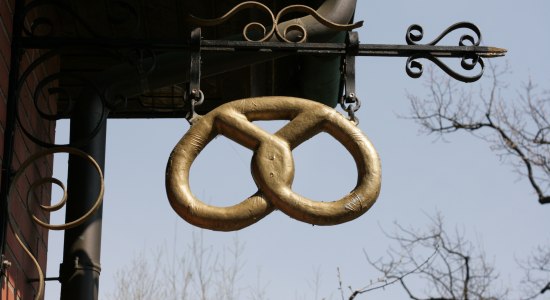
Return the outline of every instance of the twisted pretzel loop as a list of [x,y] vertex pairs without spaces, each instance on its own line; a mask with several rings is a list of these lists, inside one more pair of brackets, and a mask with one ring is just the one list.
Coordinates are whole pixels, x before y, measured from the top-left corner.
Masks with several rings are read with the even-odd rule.
[[[381,169],[378,155],[369,140],[353,123],[331,108],[320,103],[298,98],[275,96],[238,100],[223,105],[196,120],[172,151],[166,169],[166,187],[169,200],[174,210],[189,223],[208,229],[223,231],[237,230],[249,226],[264,217],[276,208],[295,219],[315,225],[335,225],[355,219],[364,213],[372,206],[379,194],[381,182]],[[259,191],[236,205],[225,207],[207,205],[192,195],[189,184],[189,172],[193,161],[209,142],[220,133],[254,152],[252,160],[252,174]],[[308,199],[293,192],[291,187],[294,176],[294,163],[291,150],[320,132],[326,132],[340,142],[350,153],[355,161],[358,173],[358,179],[355,188],[341,199],[333,202],[319,202]],[[291,120],[275,134],[270,134],[252,123],[257,120]]]

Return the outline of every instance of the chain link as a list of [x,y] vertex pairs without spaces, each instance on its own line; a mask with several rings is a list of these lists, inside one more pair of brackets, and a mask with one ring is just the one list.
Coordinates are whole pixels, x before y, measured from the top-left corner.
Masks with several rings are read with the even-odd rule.
[[193,89],[188,93],[189,109],[185,117],[190,124],[192,124],[196,120],[199,115],[196,113],[195,108],[196,106],[200,106],[204,101],[204,93],[199,89]]
[[346,111],[350,120],[351,121],[357,125],[359,124],[359,120],[356,115],[355,113],[359,110],[361,106],[361,102],[359,98],[356,97],[355,93],[349,93],[351,94],[341,96],[339,100],[340,107],[345,111]]

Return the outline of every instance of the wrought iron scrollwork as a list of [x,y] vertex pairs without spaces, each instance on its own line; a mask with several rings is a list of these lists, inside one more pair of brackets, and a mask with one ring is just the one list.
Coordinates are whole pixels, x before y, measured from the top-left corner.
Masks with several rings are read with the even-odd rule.
[[[76,85],[86,86],[88,92],[96,94],[102,101],[106,105],[105,95],[96,85],[93,81],[77,73],[56,71],[46,76],[39,81],[31,92],[32,102],[38,115],[44,119],[50,121],[55,121],[69,117],[76,101],[72,91],[65,87],[59,85],[59,80],[66,80]],[[30,64],[20,76],[17,88],[17,94],[22,95],[28,81],[36,72],[50,61],[58,58],[61,50],[50,50],[39,57]],[[19,107],[16,116],[17,121],[22,131],[32,142],[43,147],[49,148],[59,146],[71,146],[75,147],[86,143],[88,139],[74,142],[70,144],[60,145],[50,141],[41,139],[35,136],[32,131],[21,116],[28,107]],[[56,100],[61,97],[64,98],[67,105],[63,108],[59,108]],[[101,122],[99,122],[89,138],[92,138],[100,130]],[[107,110],[103,109],[102,119],[107,118]]]
[[[464,22],[459,22],[449,27],[440,34],[439,36],[429,43],[423,44],[424,45],[435,45],[445,37],[455,30],[465,29],[469,29],[475,33],[476,37],[466,34],[461,36],[459,43],[459,46],[469,46],[464,42],[467,41],[473,46],[479,46],[481,41],[481,33],[478,27],[472,23]],[[406,39],[407,45],[420,45],[416,42],[420,42],[423,38],[423,28],[417,24],[412,24],[407,30]]]
[[[55,0],[35,0],[30,2],[25,6],[23,14],[25,18],[31,26],[23,28],[24,33],[28,36],[32,37],[43,36],[52,36],[56,34],[55,22],[50,18],[42,15],[42,16],[36,18],[32,18],[32,11],[49,6],[53,7],[62,11],[71,17],[75,23],[82,27],[87,33],[94,37],[99,37],[98,33],[94,31],[92,27],[65,1]],[[46,27],[46,30],[42,29]]]
[[[409,76],[413,78],[419,78],[423,73],[423,66],[419,59],[428,59],[434,63],[450,76],[458,80],[465,82],[474,82],[481,78],[483,74],[485,65],[482,58],[478,54],[471,52],[464,55],[461,59],[461,66],[464,71],[472,71],[479,65],[480,71],[474,75],[463,75],[455,71],[433,54],[423,53],[419,53],[409,56],[406,63],[406,71]],[[460,47],[479,46],[481,41],[481,33],[478,27],[471,23],[465,22],[461,22],[453,25],[444,30],[440,35],[430,42],[425,44],[418,43],[423,39],[424,35],[423,29],[420,25],[416,24],[411,25],[407,30],[406,37],[406,41],[408,45],[425,46],[434,46],[451,33],[457,30],[465,29],[473,31],[474,35],[469,34],[465,34],[461,36],[458,43]]]
[[[125,105],[126,97],[118,94],[116,82],[101,82],[102,78],[94,78],[84,72],[54,69],[42,77],[36,77],[42,69],[65,56],[70,56],[82,51],[82,47],[67,47],[63,48],[45,51],[32,62],[19,76],[16,95],[25,95],[27,88],[32,87],[29,97],[33,100],[27,105],[18,105],[16,119],[24,135],[34,143],[45,148],[70,146],[77,147],[84,145],[99,132],[103,122],[109,115],[109,111],[118,109],[121,105]],[[35,134],[36,124],[29,124],[25,115],[30,111],[36,112],[38,118],[34,122],[49,121],[56,121],[70,118],[76,104],[85,93],[88,98],[92,95],[100,100],[103,106],[100,117],[89,135],[66,144],[55,143],[48,138],[44,139]],[[99,56],[130,67],[135,68],[135,72],[139,78],[140,90],[146,93],[150,91],[148,79],[157,66],[157,57],[155,52],[150,48],[114,49],[107,49],[99,47],[89,47],[84,50],[90,52],[89,57]]]
[[464,70],[469,71],[473,70],[478,64],[480,66],[480,70],[477,74],[470,76],[463,75],[457,72],[452,69],[441,60],[432,55],[428,54],[414,54],[407,59],[406,66],[406,71],[409,76],[413,78],[419,78],[423,73],[423,65],[417,59],[427,59],[431,61],[435,64],[447,74],[455,79],[459,80],[463,82],[474,82],[478,80],[482,77],[484,70],[485,66],[484,62],[480,56],[476,55],[467,55],[462,58],[461,65]]
[[[258,22],[253,22],[246,24],[242,31],[243,37],[246,41],[264,42],[271,39],[275,36],[282,41],[289,43],[301,43],[307,41],[307,29],[302,25],[298,23],[287,24],[284,28],[280,28],[282,17],[290,13],[304,13],[313,17],[320,23],[329,28],[342,31],[348,31],[362,26],[362,21],[351,24],[338,24],[331,21],[322,16],[315,10],[310,7],[303,5],[291,5],[282,9],[275,15],[271,9],[262,3],[254,1],[246,1],[237,5],[221,17],[212,19],[203,19],[190,15],[186,18],[188,22],[199,26],[214,26],[224,23],[237,13],[245,9],[252,8],[258,9],[266,13],[273,23],[267,26]],[[296,41],[288,36],[290,32],[298,32]],[[254,30],[262,31],[260,37],[251,36]]]
[[112,0],[108,2],[108,20],[114,25],[122,26],[123,25],[128,28],[130,33],[134,33],[138,31],[141,24],[141,18],[137,8],[131,3],[127,1],[119,0]]
[[[29,26],[24,26],[23,31],[27,37],[49,37],[59,35],[65,35],[68,33],[59,31],[53,17],[42,14],[36,14],[39,16],[34,17],[33,11],[45,8],[50,7],[66,16],[70,17],[82,35],[83,31],[90,36],[96,38],[103,36],[92,27],[73,7],[68,1],[56,0],[34,0],[25,5],[23,15]],[[112,25],[122,27],[126,29],[131,33],[137,32],[141,23],[140,15],[134,5],[128,1],[122,0],[113,0],[108,2],[108,9],[106,19]]]
[[[63,194],[60,201],[54,205],[48,206],[39,204],[39,208],[45,212],[50,212],[59,210],[67,203],[67,191],[64,184],[58,178],[48,177],[41,178],[31,183],[29,189],[26,194],[26,209],[33,222],[39,226],[51,230],[63,230],[70,229],[82,224],[90,218],[100,207],[103,199],[104,189],[103,173],[100,166],[93,157],[78,149],[71,147],[55,147],[43,150],[34,154],[21,164],[20,168],[14,176],[9,190],[8,197],[10,197],[14,194],[17,183],[24,175],[26,170],[37,161],[54,154],[65,153],[79,157],[89,162],[96,170],[100,180],[100,184],[95,203],[92,206],[88,211],[78,218],[63,224],[51,224],[41,219],[33,213],[34,202],[38,202],[35,197],[37,189],[41,186],[47,184],[51,184],[56,185],[62,189]],[[34,299],[41,299],[44,289],[44,274],[35,256],[31,251],[29,247],[23,240],[18,232],[10,216],[8,219],[9,225],[16,240],[28,256],[32,261],[37,271],[39,286]]]
[[41,209],[47,212],[57,211],[65,205],[67,198],[67,192],[63,183],[58,178],[47,177],[41,178],[32,183],[27,194],[27,210],[33,221],[42,227],[52,230],[66,230],[82,224],[92,215],[97,211],[101,204],[104,192],[103,175],[101,168],[94,158],[93,158],[85,152],[73,147],[56,147],[43,150],[34,154],[25,161],[20,167],[13,179],[12,188],[15,186],[18,180],[25,172],[27,168],[38,160],[54,154],[65,153],[79,157],[89,162],[94,167],[97,172],[101,182],[99,191],[94,204],[84,215],[75,220],[62,224],[50,224],[42,220],[31,212],[34,191],[41,185],[49,183],[57,185],[62,189],[63,193],[62,199],[57,203],[51,206],[40,205]]

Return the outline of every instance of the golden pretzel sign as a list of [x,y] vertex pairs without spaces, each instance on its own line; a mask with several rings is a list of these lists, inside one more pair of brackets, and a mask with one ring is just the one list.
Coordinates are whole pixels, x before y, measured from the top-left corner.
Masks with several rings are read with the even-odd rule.
[[[277,208],[291,217],[304,222],[316,225],[335,225],[355,219],[364,213],[372,206],[379,194],[381,182],[381,169],[378,155],[373,146],[357,126],[333,109],[320,103],[298,98],[273,96],[238,100],[223,105],[194,121],[192,126],[174,148],[167,165],[166,178],[167,195],[174,210],[183,218],[190,223],[203,228],[222,231],[238,230],[256,222]],[[193,161],[212,139],[220,134],[229,138],[254,152],[251,167],[254,180],[259,189],[257,193],[234,206],[222,207],[208,205],[199,200],[192,194],[189,184],[189,173]],[[355,161],[358,173],[357,185],[352,191],[339,200],[331,202],[317,202],[296,194],[291,187],[294,176],[294,163],[291,150],[320,132],[326,132],[340,142],[351,154]],[[289,120],[291,121],[273,135],[251,123],[257,120]]]

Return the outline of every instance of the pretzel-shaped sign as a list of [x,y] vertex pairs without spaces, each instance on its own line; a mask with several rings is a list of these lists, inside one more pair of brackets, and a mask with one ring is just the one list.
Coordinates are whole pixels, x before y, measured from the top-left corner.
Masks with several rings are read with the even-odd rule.
[[[222,231],[238,230],[256,222],[277,208],[291,217],[304,222],[316,225],[333,225],[343,223],[359,217],[372,206],[379,194],[381,183],[381,169],[378,155],[371,143],[358,127],[332,108],[316,102],[298,98],[275,96],[239,100],[222,105],[194,121],[192,126],[173,149],[166,169],[166,187],[169,200],[174,210],[183,218],[190,223],[203,228]],[[254,152],[252,159],[252,175],[260,191],[234,206],[222,207],[208,205],[199,200],[192,194],[189,184],[189,172],[193,161],[212,139],[220,134],[229,138]],[[358,172],[357,185],[351,192],[339,200],[331,202],[317,202],[301,196],[292,191],[291,186],[294,176],[294,163],[291,150],[320,132],[326,132],[340,142],[351,154],[355,161]],[[291,121],[273,135],[251,123],[257,120],[286,120]]]

